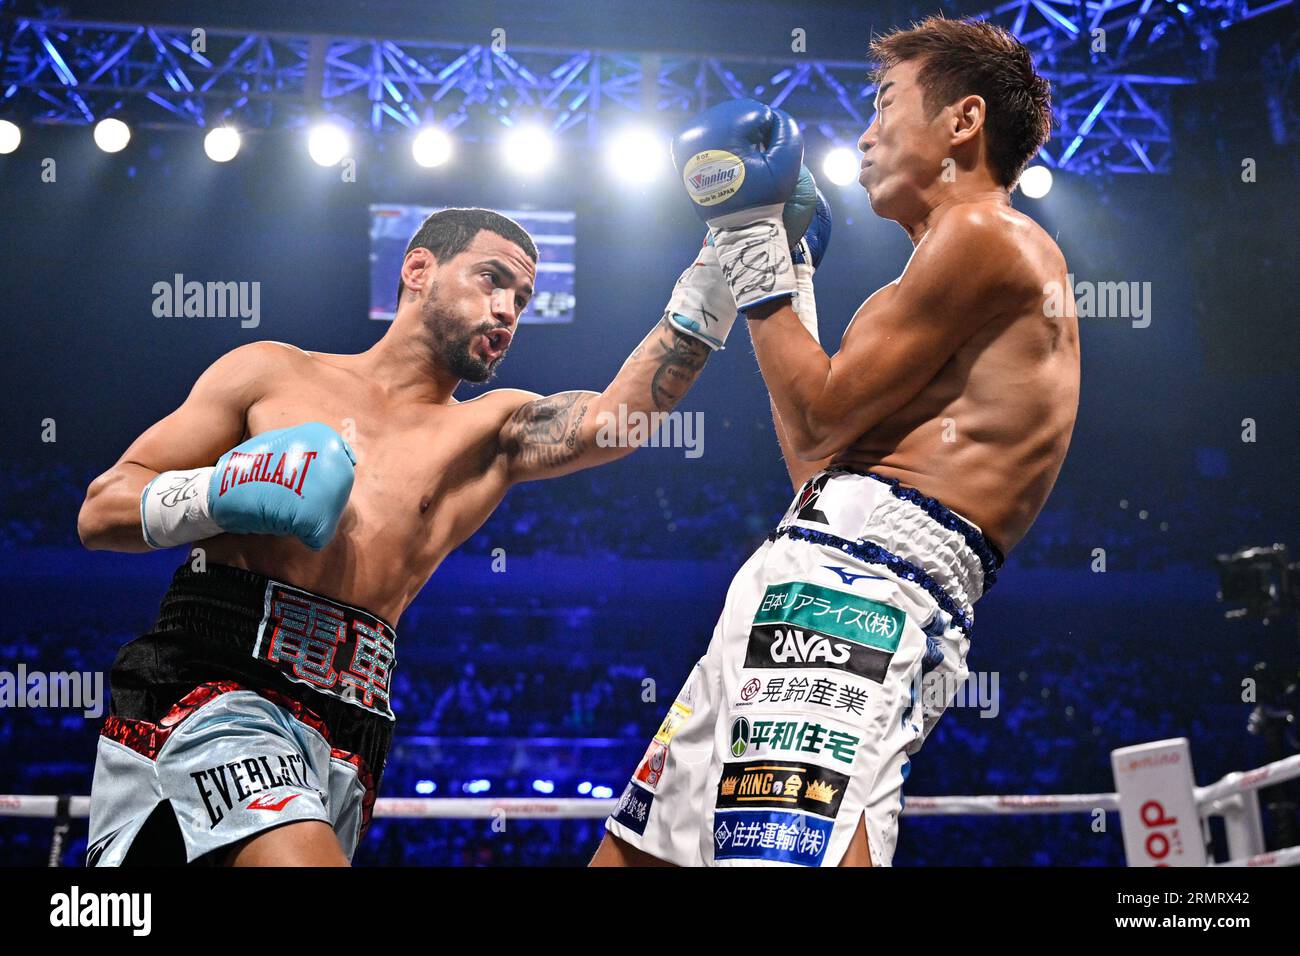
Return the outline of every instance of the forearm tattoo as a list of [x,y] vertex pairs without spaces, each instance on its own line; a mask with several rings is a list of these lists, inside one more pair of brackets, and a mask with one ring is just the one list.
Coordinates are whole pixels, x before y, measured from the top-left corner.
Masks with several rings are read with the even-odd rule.
[[556,394],[527,403],[516,410],[511,419],[506,451],[524,467],[557,467],[577,459],[586,449],[586,444],[581,437],[581,428],[591,401],[598,394],[590,391],[570,391]]
[[[656,408],[661,411],[671,410],[678,404],[698,376],[710,353],[710,349],[698,339],[679,331],[669,324],[665,317],[659,324],[660,335],[654,344],[658,353],[659,362],[653,373],[651,381],[651,398]],[[642,350],[638,349],[634,357]]]

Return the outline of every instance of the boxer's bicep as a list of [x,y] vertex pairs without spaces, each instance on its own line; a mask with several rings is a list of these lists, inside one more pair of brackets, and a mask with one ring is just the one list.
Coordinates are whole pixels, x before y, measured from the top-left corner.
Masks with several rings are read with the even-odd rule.
[[617,457],[616,449],[602,449],[597,441],[594,409],[600,397],[600,392],[575,390],[537,398],[519,405],[507,419],[499,434],[498,448],[506,460],[508,478],[513,483],[561,476]]
[[987,223],[959,220],[939,229],[919,247],[890,295],[873,296],[859,311],[846,332],[839,351],[833,357],[818,411],[825,430],[833,435],[824,446],[837,449],[856,439],[913,400],[972,335],[999,311],[999,291],[1005,266],[1004,234],[991,235]]
[[234,350],[219,359],[201,375],[180,407],[147,429],[127,449],[115,465],[92,481],[78,516],[78,533],[86,547],[129,551],[148,550],[140,533],[140,496],[145,486],[160,472],[206,467],[244,438],[248,409],[266,391],[267,383],[288,357],[287,347],[271,343],[257,343]]
[[245,438],[248,411],[265,392],[270,379],[288,357],[287,348],[277,343],[261,342],[235,349],[218,359],[198,378],[183,403],[140,435],[123,454],[120,463],[133,463],[155,472],[207,466]]

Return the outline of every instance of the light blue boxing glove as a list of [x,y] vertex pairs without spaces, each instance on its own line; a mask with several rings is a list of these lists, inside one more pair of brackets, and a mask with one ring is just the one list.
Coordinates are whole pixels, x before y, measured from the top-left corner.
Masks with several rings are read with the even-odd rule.
[[322,423],[313,422],[256,435],[222,455],[214,466],[186,471],[163,472],[147,485],[141,496],[142,526],[146,542],[157,549],[225,533],[293,535],[314,551],[324,548],[333,537],[354,483],[356,455],[335,430]]
[[802,134],[791,116],[749,98],[724,102],[700,115],[672,141],[674,163],[698,215],[708,224],[722,272],[742,313],[759,304],[794,295],[795,285],[782,211],[797,186],[803,155]]

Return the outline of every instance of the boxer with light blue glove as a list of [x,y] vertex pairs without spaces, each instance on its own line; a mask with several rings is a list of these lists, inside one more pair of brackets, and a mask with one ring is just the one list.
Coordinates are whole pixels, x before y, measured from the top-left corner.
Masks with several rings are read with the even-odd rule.
[[323,549],[332,539],[354,483],[356,455],[334,429],[318,421],[271,431],[252,437],[221,456],[214,466],[190,470],[163,472],[148,483],[141,494],[141,519],[146,542],[153,548],[165,548],[226,533],[295,536],[314,552]]

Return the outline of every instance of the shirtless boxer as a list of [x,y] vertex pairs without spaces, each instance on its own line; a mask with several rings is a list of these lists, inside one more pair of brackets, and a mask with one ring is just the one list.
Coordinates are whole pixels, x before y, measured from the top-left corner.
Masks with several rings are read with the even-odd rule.
[[[1065,260],[1050,236],[1010,204],[1010,190],[1049,134],[1050,92],[1021,43],[991,24],[931,19],[872,44],[879,70],[875,118],[857,143],[864,155],[859,180],[877,214],[902,225],[915,247],[901,276],[865,300],[830,358],[817,344],[809,269],[790,260],[771,209],[747,207],[695,189],[690,173],[702,163],[715,171],[752,136],[727,103],[704,114],[674,143],[674,155],[698,212],[709,222],[721,264],[748,324],[796,496],[776,530],[735,576],[709,649],[693,670],[619,802],[593,865],[890,865],[908,766],[965,675],[973,604],[991,585],[1004,554],[1023,537],[1049,494],[1065,456],[1078,405],[1079,344],[1072,303],[1063,316],[1045,306],[1052,293],[1070,295]],[[920,676],[948,690],[940,700],[915,694]]]
[[[675,285],[668,309],[603,392],[571,391],[548,396],[502,388],[460,403],[452,396],[460,381],[487,382],[509,348],[533,289],[538,250],[519,224],[488,210],[451,209],[429,216],[407,248],[395,321],[376,345],[356,355],[313,353],[270,341],[240,347],[217,360],[197,381],[183,405],[139,436],[114,467],[91,483],[77,526],[86,547],[131,552],[201,542],[176,573],[152,631],[122,647],[111,671],[112,711],[101,733],[92,792],[88,861],[93,864],[158,863],[346,865],[366,825],[392,736],[391,676],[395,661],[395,624],[443,558],[482,524],[514,483],[558,476],[621,458],[633,449],[596,440],[606,414],[667,412],[683,397],[736,315],[711,247],[706,245]],[[813,212],[791,201],[790,234],[801,235]],[[728,316],[714,316],[715,300],[727,302]]]

